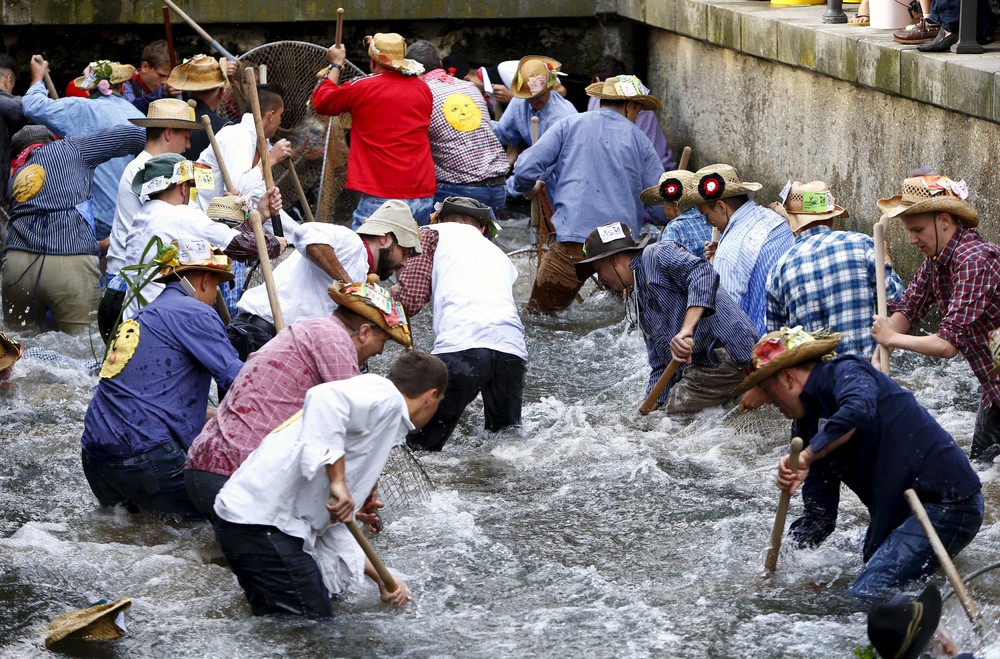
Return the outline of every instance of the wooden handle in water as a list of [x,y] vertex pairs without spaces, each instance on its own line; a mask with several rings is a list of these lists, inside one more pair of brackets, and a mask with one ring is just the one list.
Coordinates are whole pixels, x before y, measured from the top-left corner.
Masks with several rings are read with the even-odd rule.
[[[673,360],[665,369],[663,373],[654,385],[649,394],[644,400],[639,409],[640,414],[647,415],[656,408],[657,401],[665,388],[683,362]],[[687,342],[693,349],[694,345],[693,339],[688,338]]]
[[348,529],[354,537],[370,562],[389,591],[395,591],[397,588],[397,584],[394,578],[371,546],[367,539],[362,532],[353,521],[345,523]]
[[203,115],[201,120],[212,148],[220,169],[226,191],[235,194],[235,188],[230,177],[214,132],[211,123],[211,118],[207,115]]
[[263,228],[260,216],[256,211],[251,211],[250,219],[257,246],[261,272],[263,277],[276,332],[280,332],[285,326],[273,278],[269,257],[267,253]]
[[[874,228],[874,242],[876,273],[876,283],[877,313],[884,317],[888,317],[887,308],[885,266],[885,242],[884,238],[885,224],[888,218],[884,214]],[[879,345],[878,347],[880,358],[880,368],[884,374],[890,374],[889,351],[885,346]]]
[[[267,139],[264,134],[261,110],[256,85],[253,69],[248,67],[245,71],[244,77],[247,88],[247,92],[251,102],[252,109],[257,137],[257,147],[265,184],[265,190],[269,191],[274,187],[274,183],[267,144]],[[275,236],[283,238],[283,230],[281,218],[272,218],[272,230]]]
[[[770,545],[765,558],[765,568],[769,571],[775,571],[784,531],[788,508],[790,503],[791,494],[786,490],[782,490],[780,497],[775,519],[772,529]],[[798,466],[799,455],[803,447],[803,439],[796,437],[791,441],[789,457],[789,467],[793,472],[797,470]]]

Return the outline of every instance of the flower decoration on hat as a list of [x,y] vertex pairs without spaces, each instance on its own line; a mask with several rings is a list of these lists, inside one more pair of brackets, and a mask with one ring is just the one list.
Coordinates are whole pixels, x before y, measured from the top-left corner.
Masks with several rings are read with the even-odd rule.
[[967,183],[963,180],[955,181],[946,176],[929,174],[917,177],[927,189],[931,196],[937,195],[943,193],[947,196],[953,196],[963,200],[967,199],[969,195],[969,191]]
[[[835,338],[841,336],[831,330],[826,329],[811,333],[807,332],[800,325],[792,328],[782,327],[780,331],[770,333],[756,344],[751,355],[751,362],[754,370],[761,368],[778,356],[805,344],[821,340]],[[836,355],[832,352],[823,357],[830,360]]]
[[659,193],[662,198],[669,202],[676,202],[682,197],[684,192],[683,188],[683,184],[678,178],[667,178],[660,184]]
[[152,260],[163,269],[176,267],[180,265],[178,244],[175,242],[168,244],[163,244],[158,251],[157,255]]
[[94,62],[90,62],[83,73],[84,79],[82,85],[85,89],[93,86],[96,81],[97,87],[101,94],[106,96],[111,94],[110,80],[113,76],[113,69],[111,61],[107,60],[99,60]]
[[718,174],[712,173],[704,176],[699,183],[699,194],[707,200],[713,200],[721,197],[725,190],[725,180]]

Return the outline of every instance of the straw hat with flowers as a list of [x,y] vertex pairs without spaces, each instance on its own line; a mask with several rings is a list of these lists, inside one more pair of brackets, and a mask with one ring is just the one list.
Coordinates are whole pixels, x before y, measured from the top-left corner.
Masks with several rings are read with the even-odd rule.
[[945,176],[929,174],[904,179],[902,193],[887,199],[880,199],[877,203],[883,214],[890,218],[908,216],[922,213],[947,212],[955,217],[960,224],[967,228],[973,228],[979,225],[979,215],[966,200],[969,194],[968,185],[963,181],[955,181]]
[[18,361],[23,356],[23,347],[19,341],[8,338],[3,332],[0,332],[0,371],[8,368]]
[[701,198],[698,203],[716,201],[742,195],[760,190],[762,186],[760,183],[742,181],[733,166],[726,164],[714,164],[699,169],[694,173],[697,180],[697,192]]
[[684,170],[670,170],[662,174],[657,185],[644,189],[640,196],[642,202],[647,205],[661,205],[666,202],[677,203],[680,210],[685,211],[697,205],[701,200],[697,187],[698,180],[692,171]]
[[395,341],[407,349],[413,347],[407,317],[401,304],[392,297],[388,290],[374,283],[360,282],[346,284],[336,281],[328,287],[329,295],[337,305],[342,306],[376,324]]
[[822,330],[812,333],[807,332],[800,326],[793,328],[784,327],[777,331],[766,333],[755,345],[752,352],[750,366],[753,370],[733,392],[734,396],[739,395],[773,376],[783,369],[795,366],[801,363],[829,355],[832,359],[834,349],[839,343],[843,335],[829,330]]
[[365,37],[365,44],[368,48],[369,57],[375,60],[388,69],[396,70],[405,75],[419,75],[425,72],[423,65],[416,61],[405,57],[407,49],[406,43],[403,37],[396,33],[378,33]]
[[111,88],[131,79],[135,73],[135,68],[131,65],[105,60],[99,60],[88,64],[82,75],[74,80],[74,85],[80,89],[87,91],[99,90],[104,96],[112,93]]
[[517,98],[528,99],[540,95],[548,89],[557,85],[559,72],[561,68],[561,63],[551,58],[538,55],[530,55],[522,58],[518,63],[510,85],[511,95]]

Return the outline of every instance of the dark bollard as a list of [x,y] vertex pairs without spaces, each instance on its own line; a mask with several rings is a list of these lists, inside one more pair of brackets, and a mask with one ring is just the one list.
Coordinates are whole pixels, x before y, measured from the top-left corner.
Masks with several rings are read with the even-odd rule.
[[977,32],[977,10],[978,0],[961,0],[960,5],[959,39],[952,48],[952,52],[960,54],[978,54],[984,52],[983,48],[978,42],[976,38]]
[[848,18],[842,9],[842,0],[827,0],[827,5],[828,9],[822,18],[822,23],[835,24],[842,24],[848,22]]

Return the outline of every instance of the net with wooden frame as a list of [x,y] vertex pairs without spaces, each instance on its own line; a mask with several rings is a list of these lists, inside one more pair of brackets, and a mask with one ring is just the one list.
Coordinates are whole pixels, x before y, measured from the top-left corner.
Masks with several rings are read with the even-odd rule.
[[399,445],[392,449],[378,484],[379,496],[386,505],[382,517],[397,515],[401,511],[405,511],[416,504],[427,503],[430,499],[434,486],[428,474],[411,450],[406,445]]

